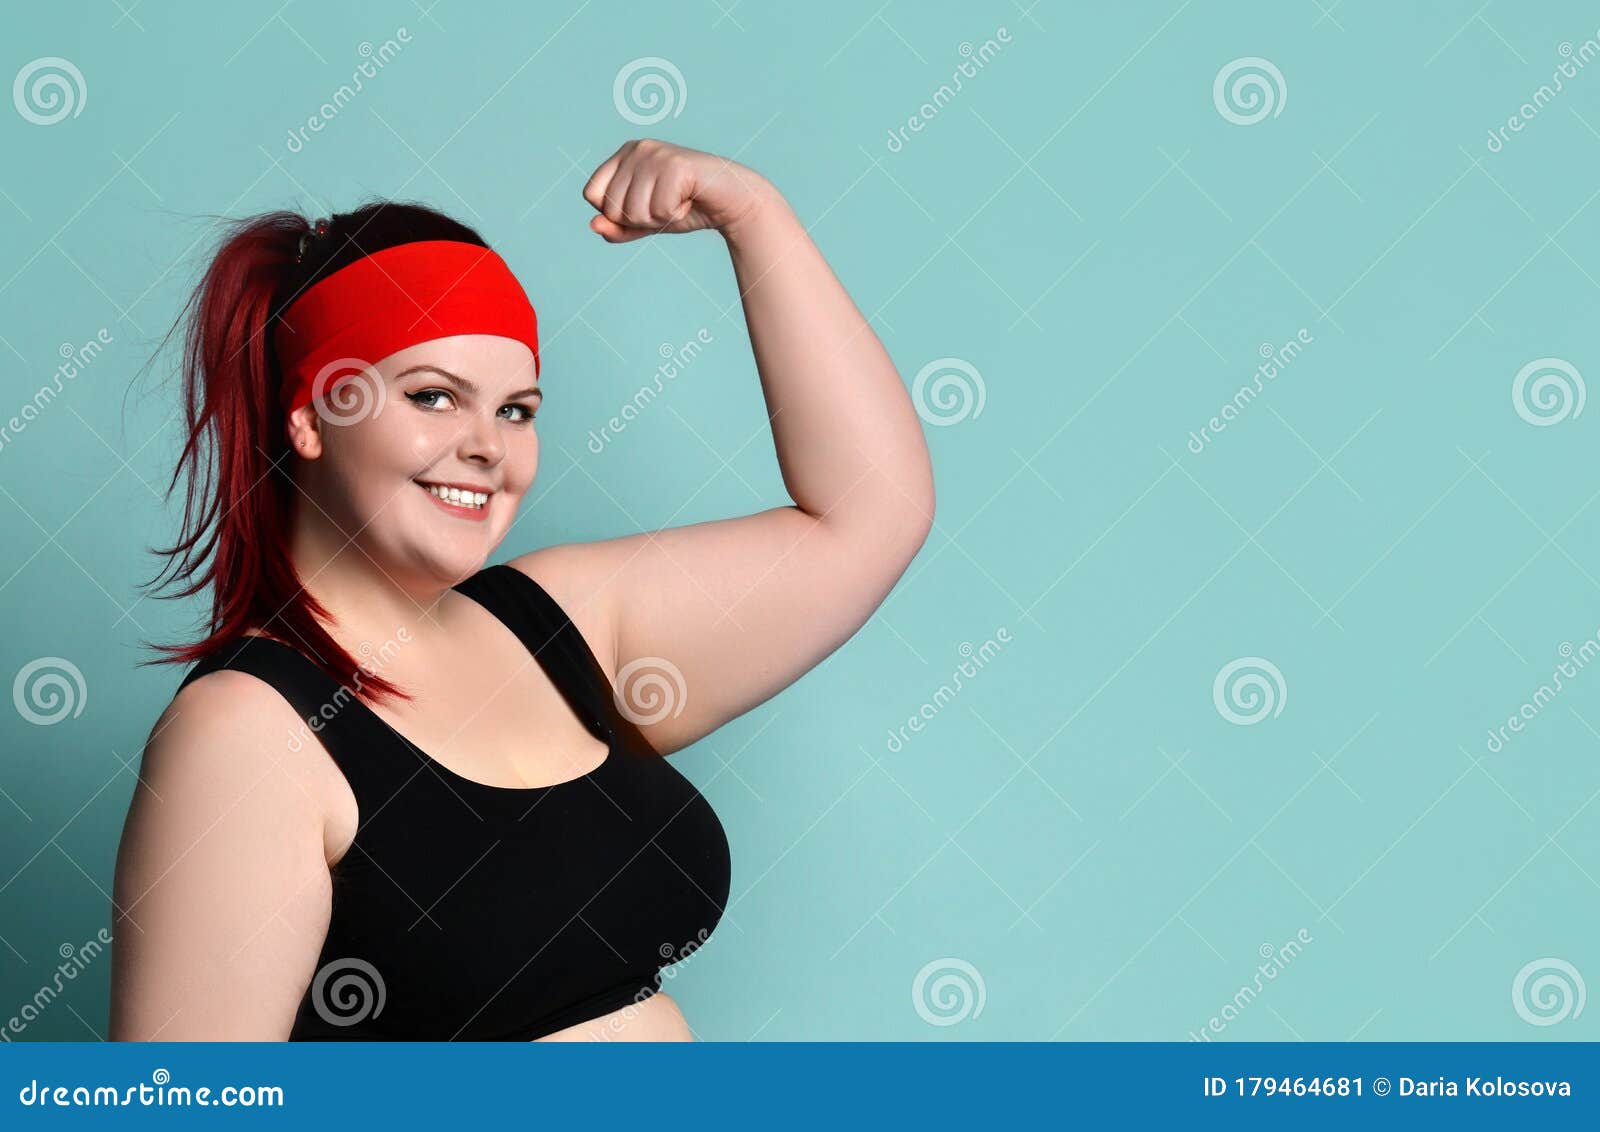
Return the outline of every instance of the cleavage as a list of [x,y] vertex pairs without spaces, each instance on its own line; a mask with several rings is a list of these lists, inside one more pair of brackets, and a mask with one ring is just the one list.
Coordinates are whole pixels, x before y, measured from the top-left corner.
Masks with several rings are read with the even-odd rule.
[[413,694],[413,700],[372,705],[378,716],[435,762],[461,777],[496,787],[529,788],[551,785],[584,776],[606,758],[609,744],[590,730],[535,657],[514,638],[515,650],[503,650],[495,639],[481,642],[394,677]]

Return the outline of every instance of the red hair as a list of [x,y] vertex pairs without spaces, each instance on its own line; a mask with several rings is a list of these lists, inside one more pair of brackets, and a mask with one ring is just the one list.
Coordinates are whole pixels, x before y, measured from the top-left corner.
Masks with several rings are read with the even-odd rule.
[[166,493],[169,500],[180,478],[188,478],[182,528],[172,547],[150,549],[168,560],[147,586],[180,588],[162,597],[187,597],[211,587],[212,609],[204,638],[187,644],[146,644],[166,655],[142,663],[193,663],[255,629],[291,645],[356,694],[410,698],[406,692],[355,660],[323,627],[332,616],[303,586],[288,554],[296,490],[286,464],[292,458],[278,392],[282,380],[272,345],[272,321],[281,310],[285,286],[303,282],[308,272],[296,256],[312,228],[304,217],[291,212],[275,212],[230,223],[210,264],[167,337],[183,325],[182,398],[187,436]]

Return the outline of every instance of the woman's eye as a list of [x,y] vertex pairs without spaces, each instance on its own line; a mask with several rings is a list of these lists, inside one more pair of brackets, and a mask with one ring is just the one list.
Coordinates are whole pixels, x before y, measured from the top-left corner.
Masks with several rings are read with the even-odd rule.
[[[408,399],[430,411],[443,411],[453,399],[453,395],[447,390],[438,388],[431,388],[405,394]],[[522,404],[511,404],[503,407],[502,412],[509,409],[516,415],[511,418],[516,424],[532,423],[537,413]],[[439,398],[448,399],[440,403]]]
[[406,394],[407,398],[413,402],[428,408],[434,408],[434,404],[428,399],[436,397],[450,397],[449,391],[441,389],[427,389]]

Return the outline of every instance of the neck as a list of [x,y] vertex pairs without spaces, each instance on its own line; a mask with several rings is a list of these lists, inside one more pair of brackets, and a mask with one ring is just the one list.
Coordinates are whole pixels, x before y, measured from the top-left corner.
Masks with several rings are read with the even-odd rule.
[[442,604],[451,587],[436,579],[380,567],[321,515],[307,516],[302,512],[296,520],[290,546],[291,561],[305,588],[334,620],[323,627],[354,657],[373,654],[398,640],[423,643],[444,635]]

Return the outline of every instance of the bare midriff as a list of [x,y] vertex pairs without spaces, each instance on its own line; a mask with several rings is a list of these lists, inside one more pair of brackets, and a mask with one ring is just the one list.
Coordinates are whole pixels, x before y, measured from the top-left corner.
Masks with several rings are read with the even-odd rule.
[[667,994],[658,991],[637,1004],[630,1004],[605,1015],[563,1029],[535,1040],[542,1041],[694,1041],[694,1037],[676,1003]]

